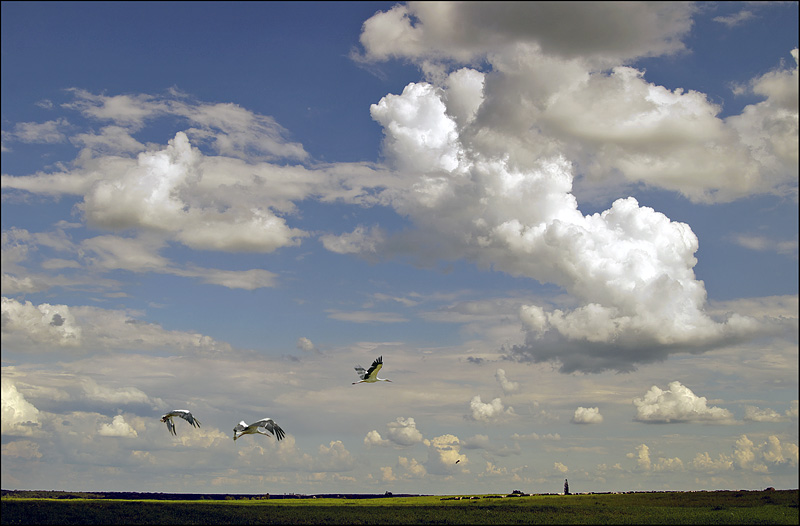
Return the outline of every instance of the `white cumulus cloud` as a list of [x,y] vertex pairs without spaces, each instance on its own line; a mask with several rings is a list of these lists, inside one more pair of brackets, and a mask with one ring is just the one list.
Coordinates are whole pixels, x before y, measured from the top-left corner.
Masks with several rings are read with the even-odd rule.
[[598,424],[603,422],[603,417],[600,413],[598,407],[591,408],[579,407],[575,410],[572,420],[573,423],[582,424]]
[[782,415],[771,409],[767,408],[763,409],[753,406],[745,406],[745,411],[744,420],[752,422],[783,422],[789,420],[788,415]]
[[471,399],[469,408],[470,412],[468,418],[475,421],[482,422],[489,422],[515,415],[513,407],[505,408],[500,398],[494,398],[491,402],[487,403],[482,402],[480,395],[476,395]]
[[[405,418],[399,416],[396,420],[387,424],[387,440],[396,445],[405,447],[414,445],[423,441],[423,434],[417,429],[415,420],[411,417]],[[379,434],[376,432],[367,436],[372,444],[381,444],[382,442]]]
[[506,395],[513,393],[519,390],[519,382],[512,381],[507,378],[505,370],[498,368],[495,373],[495,377],[498,383],[501,387],[503,391]]
[[113,437],[135,437],[139,434],[127,423],[122,415],[118,415],[113,418],[112,423],[105,423],[101,424],[98,430],[98,434],[102,436]]
[[627,458],[636,458],[637,469],[641,471],[667,472],[680,471],[684,471],[684,466],[682,460],[677,457],[670,458],[660,457],[652,461],[650,454],[650,449],[646,444],[642,444],[636,447],[636,453],[628,453]]
[[696,395],[688,388],[677,381],[669,383],[668,390],[664,391],[657,386],[653,386],[643,397],[634,399],[633,403],[637,407],[635,420],[642,422],[655,423],[681,423],[685,422],[717,424],[728,424],[734,421],[732,413],[726,409],[707,405],[707,399]]
[[47,344],[59,347],[79,347],[83,341],[83,329],[77,324],[73,311],[67,305],[52,305],[48,303],[33,305],[29,300],[23,303],[11,298],[2,297],[2,313],[3,321],[2,330],[4,338],[10,338],[6,342],[18,339],[33,344]]
[[770,435],[765,442],[757,444],[745,435],[741,435],[734,443],[731,454],[720,453],[715,460],[706,452],[698,453],[690,463],[691,469],[700,472],[714,474],[727,471],[738,470],[748,471],[761,474],[769,474],[772,469],[782,466],[794,467],[798,466],[798,444],[789,442],[783,442],[776,436]]
[[467,461],[467,457],[460,453],[461,443],[457,436],[450,434],[446,434],[432,438],[431,440],[425,440],[425,444],[428,448],[428,459],[425,465],[428,472],[436,474],[447,474],[452,472],[455,468],[457,460],[459,463]]
[[299,349],[305,352],[311,352],[316,350],[315,346],[311,340],[305,337],[299,337],[295,346]]
[[23,395],[19,392],[14,382],[10,379],[2,377],[2,435],[31,436],[35,428],[39,426],[39,411],[34,405],[27,401]]

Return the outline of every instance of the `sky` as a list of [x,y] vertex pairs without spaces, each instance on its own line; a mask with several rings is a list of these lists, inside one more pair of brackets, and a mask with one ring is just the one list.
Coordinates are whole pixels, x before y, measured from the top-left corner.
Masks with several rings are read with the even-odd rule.
[[[3,2],[2,9],[2,489],[272,494],[367,493],[473,494],[502,492],[559,493],[567,479],[572,492],[798,488],[798,2],[443,2]],[[254,434],[232,441],[234,425],[271,417],[286,433],[284,440]],[[380,357],[384,382],[355,385],[356,368]],[[177,418],[173,437],[159,417],[172,409],[190,409],[200,428]]]

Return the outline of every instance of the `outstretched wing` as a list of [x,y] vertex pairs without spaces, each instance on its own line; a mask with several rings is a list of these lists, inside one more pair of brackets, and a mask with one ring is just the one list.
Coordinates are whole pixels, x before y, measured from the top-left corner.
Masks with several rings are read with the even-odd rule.
[[354,368],[356,371],[360,379],[362,380],[366,379],[367,373],[366,375],[367,371],[361,366],[359,365]]
[[163,421],[165,422],[167,427],[169,431],[172,435],[176,436],[176,432],[174,423],[173,422],[171,417],[166,417]]
[[286,433],[270,418],[265,418],[252,425],[257,425],[257,427],[265,429],[274,435],[279,440],[283,439]]
[[376,359],[375,359],[370,367],[367,371],[363,379],[367,379],[368,378],[372,379],[376,377],[383,364],[382,360],[382,356],[380,356]]
[[174,416],[179,416],[188,422],[195,427],[200,427],[200,422],[194,418],[190,411],[186,410],[177,410],[173,412],[177,414]]

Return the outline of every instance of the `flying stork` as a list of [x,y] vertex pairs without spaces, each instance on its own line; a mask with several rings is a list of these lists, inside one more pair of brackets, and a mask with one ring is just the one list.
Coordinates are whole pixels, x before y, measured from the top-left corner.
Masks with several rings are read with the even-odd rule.
[[281,427],[276,424],[271,418],[264,418],[248,426],[243,420],[234,428],[233,440],[236,440],[243,435],[256,433],[271,436],[274,434],[278,441],[284,438],[285,434]]
[[200,427],[200,422],[194,418],[190,411],[186,410],[174,410],[163,415],[161,421],[166,423],[168,430],[172,435],[176,436],[175,425],[172,418],[176,416],[181,417],[195,427]]
[[351,383],[354,385],[360,383],[374,383],[378,381],[382,381],[391,382],[391,380],[383,378],[379,378],[377,375],[383,365],[382,356],[380,356],[374,360],[368,371],[359,365],[354,368],[361,380]]

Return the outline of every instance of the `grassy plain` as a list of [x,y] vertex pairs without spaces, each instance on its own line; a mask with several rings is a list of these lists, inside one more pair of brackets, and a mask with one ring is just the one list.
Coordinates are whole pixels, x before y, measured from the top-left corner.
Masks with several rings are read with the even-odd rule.
[[799,524],[798,490],[758,491],[672,492],[570,495],[537,495],[497,498],[485,495],[458,499],[430,496],[348,499],[341,498],[246,500],[192,500],[54,499],[2,497],[1,524],[327,524],[662,524]]

